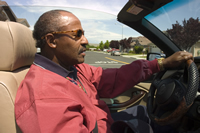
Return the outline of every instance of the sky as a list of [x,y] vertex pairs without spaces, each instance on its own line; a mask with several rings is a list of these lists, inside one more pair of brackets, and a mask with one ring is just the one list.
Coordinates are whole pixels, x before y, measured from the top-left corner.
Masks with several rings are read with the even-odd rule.
[[[35,23],[41,14],[49,10],[54,9],[62,9],[67,10],[75,14],[80,20],[83,28],[85,32],[85,35],[89,42],[89,44],[99,44],[102,40],[104,44],[108,39],[108,41],[115,40],[120,40],[125,38],[142,36],[142,35],[130,28],[117,21],[117,15],[124,6],[129,0],[5,0],[11,8],[18,18],[26,18],[32,30]],[[155,12],[145,17],[148,19],[154,24],[162,30],[160,31],[165,31],[168,29],[172,28],[172,24],[174,24],[177,22],[182,23],[183,19],[188,19],[191,17],[195,18],[200,17],[200,0],[174,0],[173,3],[171,2],[164,8],[162,7]]]
[[115,15],[119,14],[118,13],[121,9],[128,1],[129,0],[6,0],[6,2],[10,5],[31,5],[40,6],[38,5],[47,6],[56,6],[67,7],[71,7],[87,9],[95,10],[109,13]]
[[198,0],[176,0],[166,5],[165,8],[161,8],[159,9],[155,12],[150,14],[145,17],[147,19],[152,21],[150,22],[154,24],[158,27],[163,30],[169,29],[172,28],[172,24],[174,24],[177,22],[180,24],[182,24],[182,22],[184,19],[187,20],[192,17],[193,18],[195,19],[198,18],[200,19],[200,1]]
[[81,20],[82,26],[85,32],[85,35],[88,40],[90,44],[99,44],[102,40],[104,44],[108,39],[108,41],[115,40],[121,40],[122,38],[135,37],[141,36],[141,35],[132,29],[122,24],[117,21],[117,15],[122,8],[128,1],[129,0],[56,0],[58,1],[52,0],[6,0],[6,1],[18,18],[25,18],[27,19],[31,29],[33,29],[34,24],[41,14],[53,8],[56,9],[64,9],[69,11],[73,13]]

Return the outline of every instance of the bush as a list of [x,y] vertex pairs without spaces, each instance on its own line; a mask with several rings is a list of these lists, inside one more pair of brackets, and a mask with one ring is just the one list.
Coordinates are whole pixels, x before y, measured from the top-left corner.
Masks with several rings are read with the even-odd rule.
[[145,53],[146,51],[146,55],[148,53],[148,49],[146,49]]
[[143,50],[143,46],[134,46],[135,53],[137,54],[141,54]]
[[135,52],[131,50],[127,53],[129,53],[134,54]]

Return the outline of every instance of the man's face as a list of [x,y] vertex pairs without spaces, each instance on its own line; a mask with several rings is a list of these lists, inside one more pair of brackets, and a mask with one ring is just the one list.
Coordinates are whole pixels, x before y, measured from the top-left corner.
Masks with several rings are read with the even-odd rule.
[[[55,51],[55,55],[57,59],[58,62],[57,63],[64,67],[73,66],[71,65],[79,64],[84,62],[84,58],[86,49],[86,45],[88,44],[88,40],[86,39],[84,35],[80,34],[80,32],[83,31],[81,24],[81,23],[77,17],[70,13],[62,12],[62,16],[63,16],[61,21],[63,21],[63,23],[61,27],[62,31],[69,31],[69,32],[62,34],[55,34],[55,42],[56,46]],[[78,30],[82,30],[80,31],[78,31],[81,36],[78,37],[76,33],[77,32],[70,32],[72,31],[76,31]]]

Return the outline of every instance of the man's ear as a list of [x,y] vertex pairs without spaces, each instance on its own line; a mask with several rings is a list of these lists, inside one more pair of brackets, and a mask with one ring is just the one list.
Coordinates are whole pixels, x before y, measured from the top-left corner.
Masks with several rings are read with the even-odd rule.
[[54,48],[56,48],[56,45],[54,35],[50,33],[48,33],[45,37],[47,43],[49,47]]

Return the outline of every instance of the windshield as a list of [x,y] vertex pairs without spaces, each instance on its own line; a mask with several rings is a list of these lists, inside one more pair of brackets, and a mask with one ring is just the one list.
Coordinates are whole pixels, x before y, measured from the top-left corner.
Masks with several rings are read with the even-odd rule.
[[90,45],[98,46],[101,42],[106,43],[106,41],[119,40],[126,38],[128,38],[131,36],[141,36],[140,34],[127,26],[123,25],[117,21],[117,17],[116,15],[104,12],[87,9],[77,8],[68,7],[54,6],[10,6],[11,9],[19,21],[19,19],[25,19],[28,24],[27,24],[32,31],[33,29],[35,24],[40,15],[47,11],[51,10],[60,9],[72,12],[74,14],[80,19],[84,32],[85,30],[85,35],[88,40]]
[[200,1],[198,0],[173,0],[173,1],[169,3],[157,10],[146,16],[145,18],[157,27],[177,45],[178,45],[180,49],[185,50],[192,52],[194,56],[199,56],[200,54],[200,37],[199,39],[200,33],[200,24],[199,20],[200,12]]
[[[55,9],[61,9],[69,11],[73,13],[80,19],[85,35],[89,42],[89,45],[97,47],[98,50],[110,49],[114,48],[118,49],[123,52],[129,53],[133,51],[134,52],[136,46],[142,46],[142,49],[148,52],[153,52],[162,53],[162,51],[147,38],[142,35],[131,28],[117,21],[117,14],[113,14],[94,10],[78,8],[67,7],[55,6],[30,6],[21,5],[15,6],[11,5],[8,7],[2,7],[5,9],[0,8],[0,19],[5,15],[13,14],[17,22],[19,22],[27,26],[32,30],[35,23],[41,14],[47,11]],[[157,10],[146,16],[145,18],[163,32],[169,38],[182,50],[186,50],[192,53],[194,57],[196,56],[200,56],[200,43],[199,39],[200,33],[200,25],[199,21],[200,11],[200,0],[174,0]],[[118,13],[125,4],[119,4],[122,6],[118,8]],[[10,10],[12,12],[6,12]],[[11,16],[10,20],[13,18]]]

